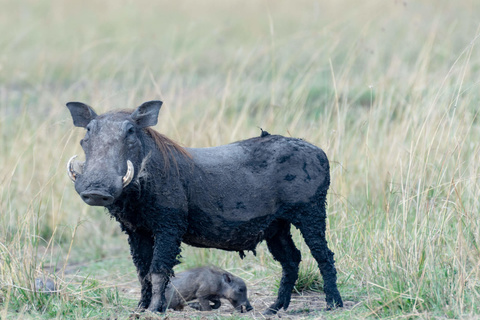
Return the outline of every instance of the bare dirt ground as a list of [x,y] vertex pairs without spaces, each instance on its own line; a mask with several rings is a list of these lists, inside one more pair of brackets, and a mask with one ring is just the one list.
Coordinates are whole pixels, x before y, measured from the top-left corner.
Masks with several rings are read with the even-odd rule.
[[[147,312],[138,313],[132,314],[131,319],[149,320],[154,319],[217,319],[223,317],[227,318],[232,317],[250,319],[302,319],[306,318],[319,319],[325,319],[333,312],[342,312],[342,310],[334,311],[325,311],[326,304],[325,301],[325,295],[322,293],[310,291],[299,294],[292,294],[292,299],[287,311],[281,310],[276,315],[270,316],[263,315],[262,313],[269,305],[273,303],[276,297],[270,289],[254,286],[249,286],[249,300],[254,309],[249,312],[240,313],[234,310],[233,306],[226,300],[222,300],[222,304],[219,309],[206,312],[198,311],[187,306],[183,311],[175,311],[168,309],[165,315],[157,315]],[[127,294],[140,298],[140,287],[133,289],[133,288],[121,290]],[[358,303],[351,301],[344,301],[344,309],[351,309]]]
[[[153,319],[216,319],[221,318],[270,319],[324,319],[335,313],[354,308],[360,302],[350,301],[344,301],[344,308],[334,311],[325,311],[326,305],[325,298],[325,294],[321,292],[307,291],[299,293],[293,293],[289,307],[286,311],[282,309],[274,316],[268,316],[261,314],[275,301],[276,297],[271,279],[267,281],[258,279],[252,283],[247,283],[249,301],[254,309],[249,312],[240,313],[234,310],[233,306],[226,300],[222,299],[222,304],[219,309],[206,312],[202,312],[186,306],[183,311],[175,311],[170,309],[164,314],[154,314],[147,312],[135,313],[133,309],[130,319],[148,320]],[[132,270],[132,274],[125,278],[125,274],[121,273],[117,279],[112,279],[112,274],[103,280],[108,287],[115,287],[126,296],[137,302],[140,298],[140,285],[136,277],[136,273]],[[69,278],[81,271],[89,262],[69,265],[64,272]],[[52,271],[53,267],[51,266],[44,269]],[[57,266],[57,271],[61,268]]]

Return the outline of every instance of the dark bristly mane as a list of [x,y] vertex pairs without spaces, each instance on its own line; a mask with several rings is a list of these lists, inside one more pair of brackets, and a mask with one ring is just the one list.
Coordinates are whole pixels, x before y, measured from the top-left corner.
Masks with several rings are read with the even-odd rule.
[[177,143],[171,139],[160,133],[150,127],[144,129],[147,134],[153,139],[157,147],[162,154],[167,163],[170,157],[168,156],[175,152],[179,154],[188,158],[191,158],[191,155],[182,147]]

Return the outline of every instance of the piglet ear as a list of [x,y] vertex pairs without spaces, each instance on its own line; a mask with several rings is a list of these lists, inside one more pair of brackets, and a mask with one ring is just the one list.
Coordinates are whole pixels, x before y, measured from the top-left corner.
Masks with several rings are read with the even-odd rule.
[[162,101],[153,101],[145,102],[140,106],[131,114],[131,118],[135,121],[138,126],[142,128],[146,127],[153,126],[157,123],[159,111],[163,103]]
[[97,115],[93,109],[89,106],[80,102],[68,102],[66,105],[70,112],[73,120],[74,125],[78,127],[83,127],[85,128],[91,120],[96,119]]
[[226,273],[224,273],[223,276],[223,280],[227,283],[231,283],[232,279],[231,280],[230,274]]

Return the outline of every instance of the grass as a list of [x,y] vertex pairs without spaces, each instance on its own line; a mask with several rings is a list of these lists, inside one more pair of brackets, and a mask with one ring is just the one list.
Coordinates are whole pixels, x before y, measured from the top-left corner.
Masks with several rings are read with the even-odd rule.
[[[328,315],[334,318],[472,318],[480,315],[480,234],[479,103],[480,99],[479,4],[474,0],[405,2],[344,0],[328,3],[309,1],[283,2],[251,1],[153,2],[143,1],[21,1],[3,2],[0,17],[0,37],[0,314],[3,319],[23,317],[79,319],[101,317],[128,318],[136,303],[127,289],[138,284],[125,236],[103,210],[84,205],[64,173],[66,160],[73,154],[82,154],[78,142],[84,132],[73,128],[65,103],[69,101],[84,101],[101,113],[114,108],[133,108],[147,100],[162,99],[165,103],[156,129],[186,146],[207,147],[259,135],[260,127],[269,132],[304,138],[325,150],[331,162],[331,189],[328,198],[328,240],[336,259],[339,287],[344,299],[356,303],[355,307]],[[216,264],[246,279],[250,292],[264,288],[273,295],[281,270],[263,244],[241,261],[237,254],[185,246],[178,271],[202,264]],[[303,257],[298,288],[317,289],[319,277],[307,248],[296,230],[292,230]],[[59,293],[43,296],[33,290],[34,279],[44,273],[58,280]]]

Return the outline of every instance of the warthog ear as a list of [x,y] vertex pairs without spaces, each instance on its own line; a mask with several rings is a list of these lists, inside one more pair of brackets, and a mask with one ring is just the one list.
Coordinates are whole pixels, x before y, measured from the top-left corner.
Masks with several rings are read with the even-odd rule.
[[146,127],[153,126],[157,123],[159,111],[163,103],[162,101],[150,101],[144,103],[140,106],[133,112],[131,116],[138,126],[142,128]]
[[227,283],[231,283],[232,280],[229,274],[228,273],[224,273],[223,276],[223,280]]
[[97,115],[93,109],[89,106],[80,102],[68,102],[66,105],[68,108],[71,114],[73,121],[74,125],[78,127],[83,127],[85,128],[91,120],[96,119]]

